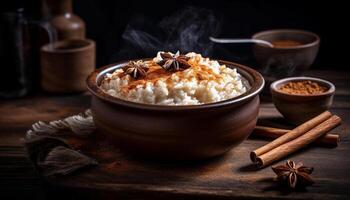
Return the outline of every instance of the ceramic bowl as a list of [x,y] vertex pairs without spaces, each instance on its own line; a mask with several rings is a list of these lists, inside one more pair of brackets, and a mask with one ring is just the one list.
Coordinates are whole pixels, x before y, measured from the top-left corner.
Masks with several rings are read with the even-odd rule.
[[44,45],[41,49],[41,85],[43,90],[54,93],[64,93],[81,92],[86,91],[85,79],[95,68],[95,42],[89,39],[76,39],[72,40],[64,40]]
[[213,103],[200,105],[182,106],[173,106],[153,105],[137,103],[128,101],[111,96],[103,92],[99,87],[100,82],[104,77],[106,73],[112,72],[126,64],[125,62],[116,63],[97,70],[90,75],[87,79],[87,85],[89,90],[92,94],[92,100],[91,107],[95,124],[100,133],[109,138],[111,142],[121,149],[132,154],[148,158],[153,158],[169,160],[184,160],[203,159],[223,154],[246,139],[255,127],[259,109],[259,93],[262,89],[264,85],[264,79],[259,73],[248,67],[235,63],[223,61],[218,62],[232,68],[236,68],[243,78],[249,82],[250,88],[247,92],[235,98]]
[[[335,86],[330,82],[322,79],[309,77],[290,77],[273,82],[270,86],[273,101],[278,111],[284,116],[286,120],[293,124],[297,125],[302,123],[312,118],[329,109],[332,103],[335,90]],[[329,89],[325,93],[311,95],[291,94],[285,93],[280,91],[279,88],[283,85],[288,82],[295,81],[302,81],[304,80],[309,80],[317,83],[322,86],[324,86]]]
[[307,31],[303,30],[285,29],[277,29],[275,30],[271,30],[259,32],[252,36],[253,39],[259,39],[271,42],[279,40],[290,40],[295,41],[301,43],[301,45],[292,46],[286,47],[271,47],[259,44],[255,45],[253,49],[255,57],[261,71],[268,82],[271,82],[281,78],[301,75],[301,74],[311,66],[315,59],[317,55],[320,43],[320,37],[314,33]]

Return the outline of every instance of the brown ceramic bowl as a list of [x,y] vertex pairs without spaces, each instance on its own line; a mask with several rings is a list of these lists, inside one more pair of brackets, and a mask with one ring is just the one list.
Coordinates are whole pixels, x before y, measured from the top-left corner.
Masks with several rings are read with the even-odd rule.
[[273,47],[258,44],[253,46],[254,55],[261,71],[268,82],[272,82],[273,81],[281,78],[300,75],[301,74],[312,65],[317,55],[319,47],[320,41],[319,36],[314,33],[307,31],[302,30],[284,29],[278,29],[274,30],[271,30],[259,32],[252,36],[253,39],[259,39],[264,40],[269,42],[280,41],[294,41],[300,43],[300,45]]
[[248,81],[251,88],[245,93],[237,97],[223,101],[208,104],[188,106],[169,106],[144,104],[131,102],[111,96],[103,92],[99,87],[100,82],[104,78],[105,74],[123,66],[125,62],[118,63],[107,66],[92,73],[87,79],[88,90],[93,94],[91,107],[95,124],[100,133],[106,135],[119,148],[136,155],[149,158],[154,158],[170,160],[186,160],[207,158],[223,154],[246,139],[255,127],[259,109],[259,93],[262,89],[264,85],[264,79],[260,74],[251,68],[234,63],[225,61],[218,61],[229,67],[235,67],[244,79]]
[[[309,77],[290,77],[273,82],[270,86],[273,101],[277,109],[289,122],[297,125],[302,123],[312,118],[329,109],[332,103],[333,98],[335,91],[335,86],[330,82],[322,79]],[[301,81],[303,80],[309,80],[317,83],[328,88],[326,92],[320,94],[310,95],[290,94],[282,92],[278,89],[287,82],[296,81]]]
[[64,40],[44,45],[41,49],[41,86],[45,91],[59,93],[69,93],[86,91],[85,79],[95,68],[95,42],[88,39],[75,39],[73,40]]

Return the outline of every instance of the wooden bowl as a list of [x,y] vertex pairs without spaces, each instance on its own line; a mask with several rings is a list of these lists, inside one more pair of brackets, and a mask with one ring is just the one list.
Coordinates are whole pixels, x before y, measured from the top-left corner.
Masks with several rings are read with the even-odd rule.
[[41,73],[42,77],[41,82],[41,86],[45,91],[59,93],[69,93],[86,91],[85,79],[95,68],[95,42],[88,39],[76,39],[72,40],[64,40],[44,45],[41,49]]
[[[273,101],[277,109],[290,123],[298,125],[312,118],[329,109],[332,103],[335,90],[335,86],[330,82],[322,79],[309,77],[290,77],[273,82],[270,86]],[[282,85],[288,82],[295,81],[302,81],[304,80],[308,80],[316,82],[320,85],[329,88],[326,92],[320,94],[308,95],[294,94],[282,93],[279,89]]]
[[269,83],[270,82],[285,77],[296,76],[301,74],[311,66],[315,59],[317,55],[320,43],[320,37],[314,33],[307,31],[302,30],[284,29],[277,29],[275,30],[271,30],[259,32],[252,36],[253,39],[259,39],[271,42],[281,40],[289,40],[301,43],[301,45],[290,46],[280,47],[271,47],[258,44],[253,47],[254,55],[262,73]]
[[95,71],[87,79],[88,90],[93,94],[91,106],[95,124],[100,133],[109,138],[112,143],[123,150],[139,156],[169,160],[187,160],[208,158],[222,154],[228,151],[233,147],[239,144],[249,136],[256,124],[259,108],[259,93],[262,89],[264,85],[264,79],[259,73],[248,67],[234,63],[225,61],[218,61],[229,67],[235,67],[242,76],[248,81],[251,87],[246,93],[234,98],[214,103],[200,105],[182,106],[173,106],[153,105],[137,103],[128,101],[111,96],[103,92],[99,87],[99,85],[105,74],[123,66],[125,62],[116,63]]

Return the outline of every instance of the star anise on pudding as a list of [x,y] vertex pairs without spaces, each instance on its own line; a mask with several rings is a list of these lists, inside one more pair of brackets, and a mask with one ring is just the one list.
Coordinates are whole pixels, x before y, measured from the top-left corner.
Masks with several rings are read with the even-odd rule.
[[169,53],[163,52],[165,53],[160,53],[162,60],[157,63],[163,68],[168,71],[178,71],[187,69],[191,67],[187,62],[190,58],[184,55],[181,55],[179,51],[177,51],[177,53],[173,55]]
[[145,77],[149,68],[147,66],[142,60],[137,60],[139,61],[131,61],[121,69],[125,70],[124,71],[124,73],[128,74],[134,78],[135,79],[137,79]]
[[293,161],[288,160],[286,164],[287,165],[281,165],[273,167],[272,166],[272,170],[277,174],[277,180],[283,183],[287,183],[289,187],[294,189],[297,186],[301,186],[301,187],[313,184],[314,182],[311,177],[310,174],[312,173],[313,169],[312,167],[307,167],[305,166],[300,162],[297,164]]

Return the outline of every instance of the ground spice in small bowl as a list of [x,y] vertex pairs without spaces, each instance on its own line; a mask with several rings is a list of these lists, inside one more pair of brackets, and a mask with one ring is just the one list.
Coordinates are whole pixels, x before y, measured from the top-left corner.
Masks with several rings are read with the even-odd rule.
[[290,94],[305,95],[311,95],[320,94],[325,92],[329,89],[328,88],[321,85],[316,82],[314,82],[309,80],[305,80],[303,81],[294,81],[288,82],[282,85],[279,89],[279,91]]
[[271,42],[273,45],[273,47],[277,48],[281,48],[294,47],[299,46],[304,44],[298,41],[292,40],[276,40]]

